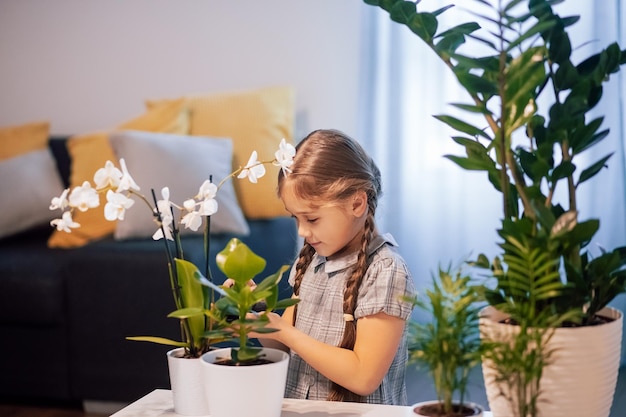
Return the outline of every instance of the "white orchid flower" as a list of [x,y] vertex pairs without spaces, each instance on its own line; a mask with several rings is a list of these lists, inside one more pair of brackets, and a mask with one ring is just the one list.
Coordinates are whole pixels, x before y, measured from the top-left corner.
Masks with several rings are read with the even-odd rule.
[[141,189],[134,180],[128,171],[125,162],[125,161],[122,157],[120,160],[120,165],[122,169],[122,175],[116,192],[132,190],[138,191]]
[[244,168],[241,172],[237,177],[240,179],[247,177],[251,183],[257,183],[258,179],[265,175],[266,170],[264,165],[258,161],[257,156],[257,152],[253,151],[250,157],[248,162]]
[[73,189],[69,196],[69,206],[74,207],[83,212],[87,211],[88,209],[98,207],[100,203],[99,197],[97,192],[91,185],[88,181],[84,181],[82,186],[78,186]]
[[200,204],[199,214],[202,216],[210,216],[214,214],[218,211],[218,203],[216,199],[210,198],[206,198],[208,199],[203,200]]
[[67,197],[69,193],[69,188],[64,190],[63,190],[62,194],[58,197],[53,197],[51,201],[51,205],[49,207],[50,210],[54,210],[59,209],[63,210],[68,207],[69,203]]
[[63,213],[63,214],[61,219],[55,219],[50,222],[51,226],[55,226],[58,231],[63,231],[71,234],[71,228],[76,228],[80,227],[80,224],[74,221],[73,221],[70,210]]
[[194,197],[197,199],[210,199],[215,198],[218,190],[217,185],[209,180],[205,180],[201,186],[200,186],[198,194]]
[[163,230],[165,231],[165,238],[169,240],[173,240],[172,227],[173,219],[172,210],[171,208],[172,204],[169,199],[170,197],[169,187],[165,187],[161,189],[162,200],[157,200],[157,209],[160,214],[162,227],[160,227],[152,236],[153,240],[159,240],[164,237]]
[[291,144],[286,142],[287,141],[283,138],[280,143],[279,148],[275,153],[275,160],[274,165],[281,167],[284,175],[286,176],[287,174],[292,172],[290,168],[293,163],[293,158],[295,157],[296,151],[295,147]]
[[202,219],[198,211],[194,210],[198,204],[195,199],[188,199],[183,202],[184,209],[188,212],[186,213],[181,220],[181,222],[185,227],[194,231],[198,230],[202,223]]
[[204,216],[210,216],[216,213],[218,209],[218,204],[215,198],[218,191],[218,187],[213,183],[209,180],[205,180],[201,186],[198,193],[195,198],[202,200],[199,204],[200,206],[199,215]]
[[107,160],[104,167],[97,170],[94,176],[94,181],[96,190],[105,189],[103,188],[111,187],[113,188],[119,186],[123,173],[109,160]]
[[181,220],[181,224],[185,225],[185,227],[191,230],[196,231],[199,229],[202,224],[202,217],[198,211],[189,211]]
[[111,221],[120,220],[124,220],[125,211],[131,207],[136,202],[122,193],[113,192],[112,190],[108,190],[106,195],[107,201],[104,208],[104,215],[107,221]]

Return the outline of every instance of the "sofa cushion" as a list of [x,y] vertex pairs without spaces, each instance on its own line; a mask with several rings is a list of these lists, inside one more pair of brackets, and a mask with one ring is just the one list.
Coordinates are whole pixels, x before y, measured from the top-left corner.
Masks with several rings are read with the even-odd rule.
[[[84,181],[92,181],[96,171],[103,166],[107,160],[115,160],[114,152],[108,140],[110,131],[103,131],[76,135],[68,140],[67,147],[71,160],[70,188],[81,185]],[[81,225],[80,229],[76,229],[71,233],[56,231],[52,234],[48,242],[49,247],[56,248],[70,248],[82,246],[92,241],[114,234],[116,222],[108,222],[103,215],[104,203],[100,207],[84,212],[76,212],[73,219]],[[186,134],[189,128],[188,121],[188,111],[184,100],[177,100],[152,108],[145,113],[129,121],[122,123],[118,129],[134,129],[155,132],[162,132]]]
[[[185,200],[195,196],[203,182],[213,176],[213,181],[217,184],[231,173],[232,143],[229,139],[187,136],[135,131],[123,131],[110,134],[110,141],[118,158],[123,158],[132,177],[141,188],[140,192],[152,203],[151,188],[160,200],[162,187],[169,187],[171,201],[181,207]],[[230,179],[223,183],[216,196],[218,210],[211,218],[211,233],[249,234],[248,225],[239,206],[234,190],[232,180]],[[139,198],[133,197],[135,203],[133,207],[126,211],[124,220],[117,223],[115,238],[120,239],[151,237],[158,229],[149,207]],[[182,227],[181,234],[193,233],[202,234],[205,228],[201,227],[196,233]],[[175,217],[178,225],[179,212],[175,210]]]
[[46,146],[45,148],[21,154],[12,158],[0,161],[0,208],[0,238],[8,236],[28,229],[33,226],[49,223],[56,215],[49,210],[51,196],[60,195],[64,187],[51,152]]
[[[272,160],[282,138],[292,144],[295,117],[294,92],[292,88],[279,86],[246,91],[237,91],[209,94],[197,94],[186,96],[190,112],[190,135],[226,137],[233,139],[234,149],[233,170],[247,163],[252,151],[256,150],[260,161]],[[276,194],[277,186],[277,171],[269,172],[255,184],[247,182],[237,182],[235,186],[243,211],[247,218],[258,219],[289,215]],[[147,101],[148,109],[169,100]]]
[[49,128],[49,122],[45,121],[40,121],[11,126],[0,128],[0,161],[15,157],[35,150],[39,150],[45,148],[48,142]]

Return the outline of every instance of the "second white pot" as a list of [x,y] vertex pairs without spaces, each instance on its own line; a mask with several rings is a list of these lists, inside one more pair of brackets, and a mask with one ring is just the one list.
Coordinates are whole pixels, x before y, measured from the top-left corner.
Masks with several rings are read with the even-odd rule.
[[[623,314],[618,310],[611,308],[604,308],[599,314],[615,319],[611,322],[599,325],[573,328],[557,328],[549,343],[549,349],[554,351],[551,363],[544,370],[540,385],[541,394],[538,403],[539,414],[543,416],[558,417],[584,416],[605,417],[609,416],[618,377],[621,349]],[[481,314],[480,324],[481,328],[481,337],[488,337],[492,340],[500,340],[515,333],[520,328],[498,322],[506,316],[491,307],[487,307]],[[483,360],[483,372],[490,409],[495,416],[514,415],[508,402],[501,393],[507,389],[492,382],[496,371]]]
[[167,357],[171,388],[173,399],[174,409],[177,414],[188,416],[205,416],[209,414],[209,409],[207,404],[203,387],[202,367],[200,358],[183,358],[184,348],[177,348],[167,352]]
[[285,388],[289,358],[287,353],[277,349],[263,348],[262,355],[273,363],[245,366],[234,366],[215,364],[222,358],[230,358],[231,348],[225,348],[206,353],[201,357],[205,394],[209,407],[211,417],[255,416],[260,417],[280,417]]

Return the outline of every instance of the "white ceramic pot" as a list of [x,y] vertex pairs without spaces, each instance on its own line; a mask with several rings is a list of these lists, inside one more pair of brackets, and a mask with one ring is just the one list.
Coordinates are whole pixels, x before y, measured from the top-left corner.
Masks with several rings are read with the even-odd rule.
[[[428,417],[433,417],[429,414],[421,414],[418,410],[423,406],[427,406],[433,404],[437,404],[440,402],[436,400],[426,401],[417,403],[412,405],[411,407],[413,411],[413,416]],[[474,410],[474,414],[468,416],[475,417],[482,417],[484,412],[483,407],[479,405],[472,402],[464,402],[465,406],[469,408]],[[458,404],[457,402],[453,404]]]
[[[540,416],[560,417],[583,416],[605,417],[609,416],[617,381],[620,362],[623,319],[623,314],[618,310],[611,308],[604,308],[599,314],[615,319],[611,322],[593,326],[562,328],[556,329],[548,345],[548,350],[554,350],[551,363],[544,369],[540,385],[540,397],[538,403],[538,412]],[[515,334],[519,327],[500,323],[506,316],[492,307],[486,307],[480,314],[481,337],[488,337],[493,340],[502,340],[501,336]],[[510,405],[501,393],[504,388],[496,385],[492,380],[495,372],[488,362],[483,361],[482,368],[490,408],[494,416],[514,416]]]
[[210,413],[211,417],[253,416],[258,417],[280,417],[285,387],[289,357],[287,353],[277,349],[263,348],[262,353],[273,363],[245,366],[233,366],[216,364],[215,362],[222,358],[230,358],[231,348],[224,348],[205,353],[201,358],[206,399],[210,406]]
[[200,358],[183,358],[184,348],[177,348],[167,352],[167,356],[171,388],[173,398],[174,410],[177,414],[188,416],[207,416],[209,412],[203,385],[203,369]]

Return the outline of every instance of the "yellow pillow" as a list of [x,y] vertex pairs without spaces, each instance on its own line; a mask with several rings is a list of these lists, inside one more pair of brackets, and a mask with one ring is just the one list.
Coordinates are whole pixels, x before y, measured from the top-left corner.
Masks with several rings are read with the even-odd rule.
[[[295,95],[292,87],[279,87],[262,88],[250,91],[238,91],[186,96],[190,114],[190,134],[197,136],[227,137],[233,140],[233,170],[246,164],[253,150],[257,151],[259,161],[272,160],[281,140],[285,138],[288,142],[293,143],[293,136],[295,113]],[[268,167],[266,175],[254,184],[245,179],[233,181],[240,205],[247,218],[258,219],[289,215],[276,195],[277,181],[277,171]],[[146,102],[149,109],[168,100]]]
[[[96,171],[103,166],[107,160],[118,161],[109,140],[109,132],[96,132],[72,137],[66,142],[71,161],[70,188],[72,189],[86,181],[93,182],[93,177]],[[153,107],[146,113],[136,118],[121,124],[117,130],[137,130],[178,134],[187,134],[189,129],[189,115],[184,99],[178,99]],[[104,218],[104,196],[101,196],[101,203],[99,207],[85,212],[75,212],[73,216],[74,221],[78,222],[81,226],[70,233],[55,230],[48,241],[48,246],[56,248],[70,248],[83,246],[93,240],[99,239],[114,233],[117,223],[108,221]]]
[[15,157],[36,150],[43,149],[48,147],[49,131],[50,125],[48,121],[42,121],[0,128],[0,161]]

